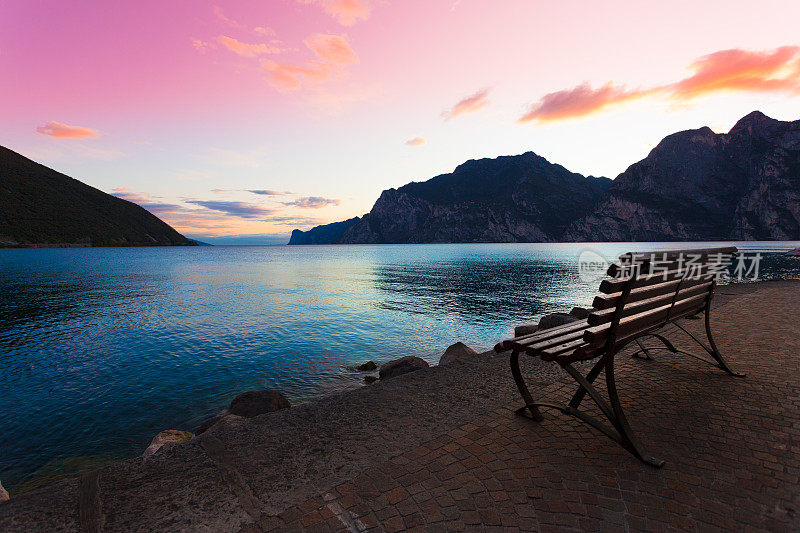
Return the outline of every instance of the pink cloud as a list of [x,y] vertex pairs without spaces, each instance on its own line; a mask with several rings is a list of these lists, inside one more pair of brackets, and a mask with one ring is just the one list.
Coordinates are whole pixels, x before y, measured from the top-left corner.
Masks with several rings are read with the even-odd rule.
[[370,14],[370,8],[367,0],[300,0],[301,3],[308,4],[316,4],[321,6],[325,12],[335,18],[341,24],[345,26],[351,26],[359,20],[366,20]]
[[587,82],[572,89],[568,89],[547,94],[535,104],[520,118],[518,122],[538,121],[553,121],[592,114],[613,105],[626,101],[642,97],[653,91],[631,90],[609,83],[597,89],[593,89]]
[[518,122],[536,121],[540,122],[555,121],[586,116],[629,101],[650,96],[659,96],[678,101],[687,101],[716,92],[773,92],[800,95],[800,46],[785,46],[769,51],[752,51],[737,49],[722,50],[700,58],[691,65],[692,75],[677,82],[645,89],[629,89],[609,83],[595,90],[585,83],[577,87],[547,94],[531,106]]
[[239,28],[244,28],[244,25],[230,18],[225,15],[222,8],[218,6],[213,6],[213,11],[216,17],[225,24],[232,27]]
[[457,116],[478,111],[488,105],[488,97],[489,89],[484,89],[476,93],[461,100],[451,108],[442,112],[441,115],[446,121]]
[[314,34],[307,38],[304,42],[309,49],[310,49],[322,60],[337,66],[343,66],[353,64],[358,62],[358,56],[350,46],[347,41],[343,36],[322,34]]
[[206,42],[199,39],[191,38],[191,42],[194,49],[201,53],[205,53],[209,49],[214,47],[213,43]]
[[362,0],[329,0],[324,3],[324,10],[333,17],[341,24],[346,26],[350,26],[354,24],[359,20],[365,20],[369,17],[370,11],[369,7],[366,1]]
[[123,188],[114,188],[111,194],[120,198],[139,204],[146,204],[152,202],[150,195],[145,193],[139,193],[123,187]]
[[306,61],[302,66],[280,63],[270,60],[263,63],[262,67],[267,73],[268,82],[275,88],[281,91],[296,91],[302,88],[304,84],[309,85],[317,85],[322,83],[327,80],[331,72],[331,66],[326,63],[314,60]]
[[273,54],[279,53],[282,51],[280,48],[262,43],[255,44],[245,43],[233,38],[222,35],[217,38],[218,42],[224,46],[229,50],[243,57],[254,58],[260,55]]
[[98,130],[84,127],[68,125],[54,121],[51,121],[42,126],[38,126],[35,130],[39,133],[57,138],[70,138],[79,139],[93,137],[97,136]]
[[275,36],[278,34],[273,29],[266,27],[262,27],[261,26],[253,28],[253,31],[258,34],[266,36]]
[[417,136],[409,139],[405,141],[405,145],[412,146],[416,147],[425,145],[427,141],[426,140],[425,138]]
[[319,86],[329,79],[334,70],[358,62],[358,57],[343,36],[320,34],[314,34],[304,41],[308,47],[320,60],[308,60],[300,65],[285,63],[280,63],[271,60],[263,62],[262,67],[268,74],[267,78],[270,84],[280,91],[297,91],[306,86]]
[[800,46],[784,46],[771,51],[757,52],[738,49],[722,50],[703,57],[694,62],[690,68],[694,71],[693,75],[667,87],[674,98],[687,99],[718,91],[782,92],[797,93],[800,89]]

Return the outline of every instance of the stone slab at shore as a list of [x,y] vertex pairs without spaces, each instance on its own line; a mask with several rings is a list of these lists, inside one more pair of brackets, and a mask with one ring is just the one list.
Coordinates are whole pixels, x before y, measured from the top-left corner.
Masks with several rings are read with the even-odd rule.
[[[800,282],[769,282],[720,287],[713,321],[717,342],[730,363],[748,376],[739,380],[690,358],[657,352],[654,362],[618,356],[618,382],[631,422],[650,452],[666,460],[663,470],[650,469],[588,426],[551,410],[538,425],[512,415],[520,401],[509,373],[506,354],[484,353],[252,419],[229,417],[196,438],[156,453],[145,460],[133,459],[0,503],[0,531],[190,531],[333,530],[468,529],[497,526],[518,530],[613,527],[618,529],[789,530],[800,529],[800,328]],[[548,399],[567,399],[573,384],[553,365],[530,360],[523,371],[537,375],[530,385]],[[687,321],[688,327],[698,329],[701,321]],[[678,348],[693,349],[680,340]]]

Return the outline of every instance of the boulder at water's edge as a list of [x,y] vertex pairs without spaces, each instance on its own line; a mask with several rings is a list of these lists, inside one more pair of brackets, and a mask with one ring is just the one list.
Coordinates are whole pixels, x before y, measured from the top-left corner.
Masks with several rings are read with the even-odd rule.
[[535,325],[522,325],[520,326],[516,326],[514,332],[514,337],[518,337],[531,334],[536,332],[539,326]]
[[379,370],[379,375],[381,380],[387,379],[424,368],[428,368],[429,364],[424,360],[415,356],[406,356],[399,359],[393,360],[383,364]]
[[551,313],[542,317],[539,322],[537,331],[538,331],[555,327],[570,323],[578,320],[579,319],[570,314],[562,313]]
[[450,346],[449,346],[439,360],[439,365],[447,364],[459,359],[476,355],[478,353],[468,346],[461,342],[458,342]]
[[262,389],[264,390],[254,390],[245,392],[239,395],[231,402],[229,410],[231,414],[249,418],[291,407],[290,402],[279,392],[272,390]]
[[193,436],[191,432],[179,430],[165,430],[156,435],[142,455],[143,458],[147,458],[155,453],[159,450],[176,444],[190,440]]

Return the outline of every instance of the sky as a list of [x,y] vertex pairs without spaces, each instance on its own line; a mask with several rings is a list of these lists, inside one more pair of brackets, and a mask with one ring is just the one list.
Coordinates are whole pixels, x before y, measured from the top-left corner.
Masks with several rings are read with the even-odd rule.
[[292,228],[302,229],[367,213],[382,190],[449,172],[465,160],[533,151],[577,173],[614,177],[645,156],[666,134],[706,125],[726,133],[740,117],[757,109],[778,120],[800,120],[800,3],[794,0],[657,2],[501,0],[186,0],[88,1],[0,0],[0,144],[104,191],[138,203],[192,238],[217,243],[285,243]]

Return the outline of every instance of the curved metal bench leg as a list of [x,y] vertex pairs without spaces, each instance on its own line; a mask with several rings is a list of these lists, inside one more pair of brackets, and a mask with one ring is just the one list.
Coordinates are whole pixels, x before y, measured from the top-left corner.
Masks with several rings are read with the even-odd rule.
[[544,418],[534,401],[525,383],[520,371],[519,364],[519,351],[512,351],[510,358],[510,364],[513,378],[526,405],[515,411],[517,415],[525,416],[525,410],[529,411],[532,419],[538,422],[544,421]]
[[710,306],[707,305],[705,311],[705,330],[709,345],[708,347],[699,339],[678,322],[672,323],[681,330],[707,352],[714,360],[714,362],[701,358],[687,352],[680,350],[677,351],[697,358],[709,364],[716,366],[731,375],[738,377],[743,377],[746,375],[733,370],[724,359],[718,349],[715,342],[711,331],[710,320]]
[[710,306],[707,305],[705,313],[705,325],[706,333],[711,350],[707,349],[709,353],[718,363],[719,367],[731,375],[738,377],[744,377],[745,375],[741,373],[738,373],[731,369],[720,353],[713,338],[710,325]]
[[640,460],[653,467],[659,468],[664,465],[664,461],[656,458],[646,453],[641,445],[633,434],[622,407],[618,394],[615,381],[613,361],[615,357],[610,353],[606,360],[605,370],[608,396],[614,416],[611,420],[620,436],[624,447]]

